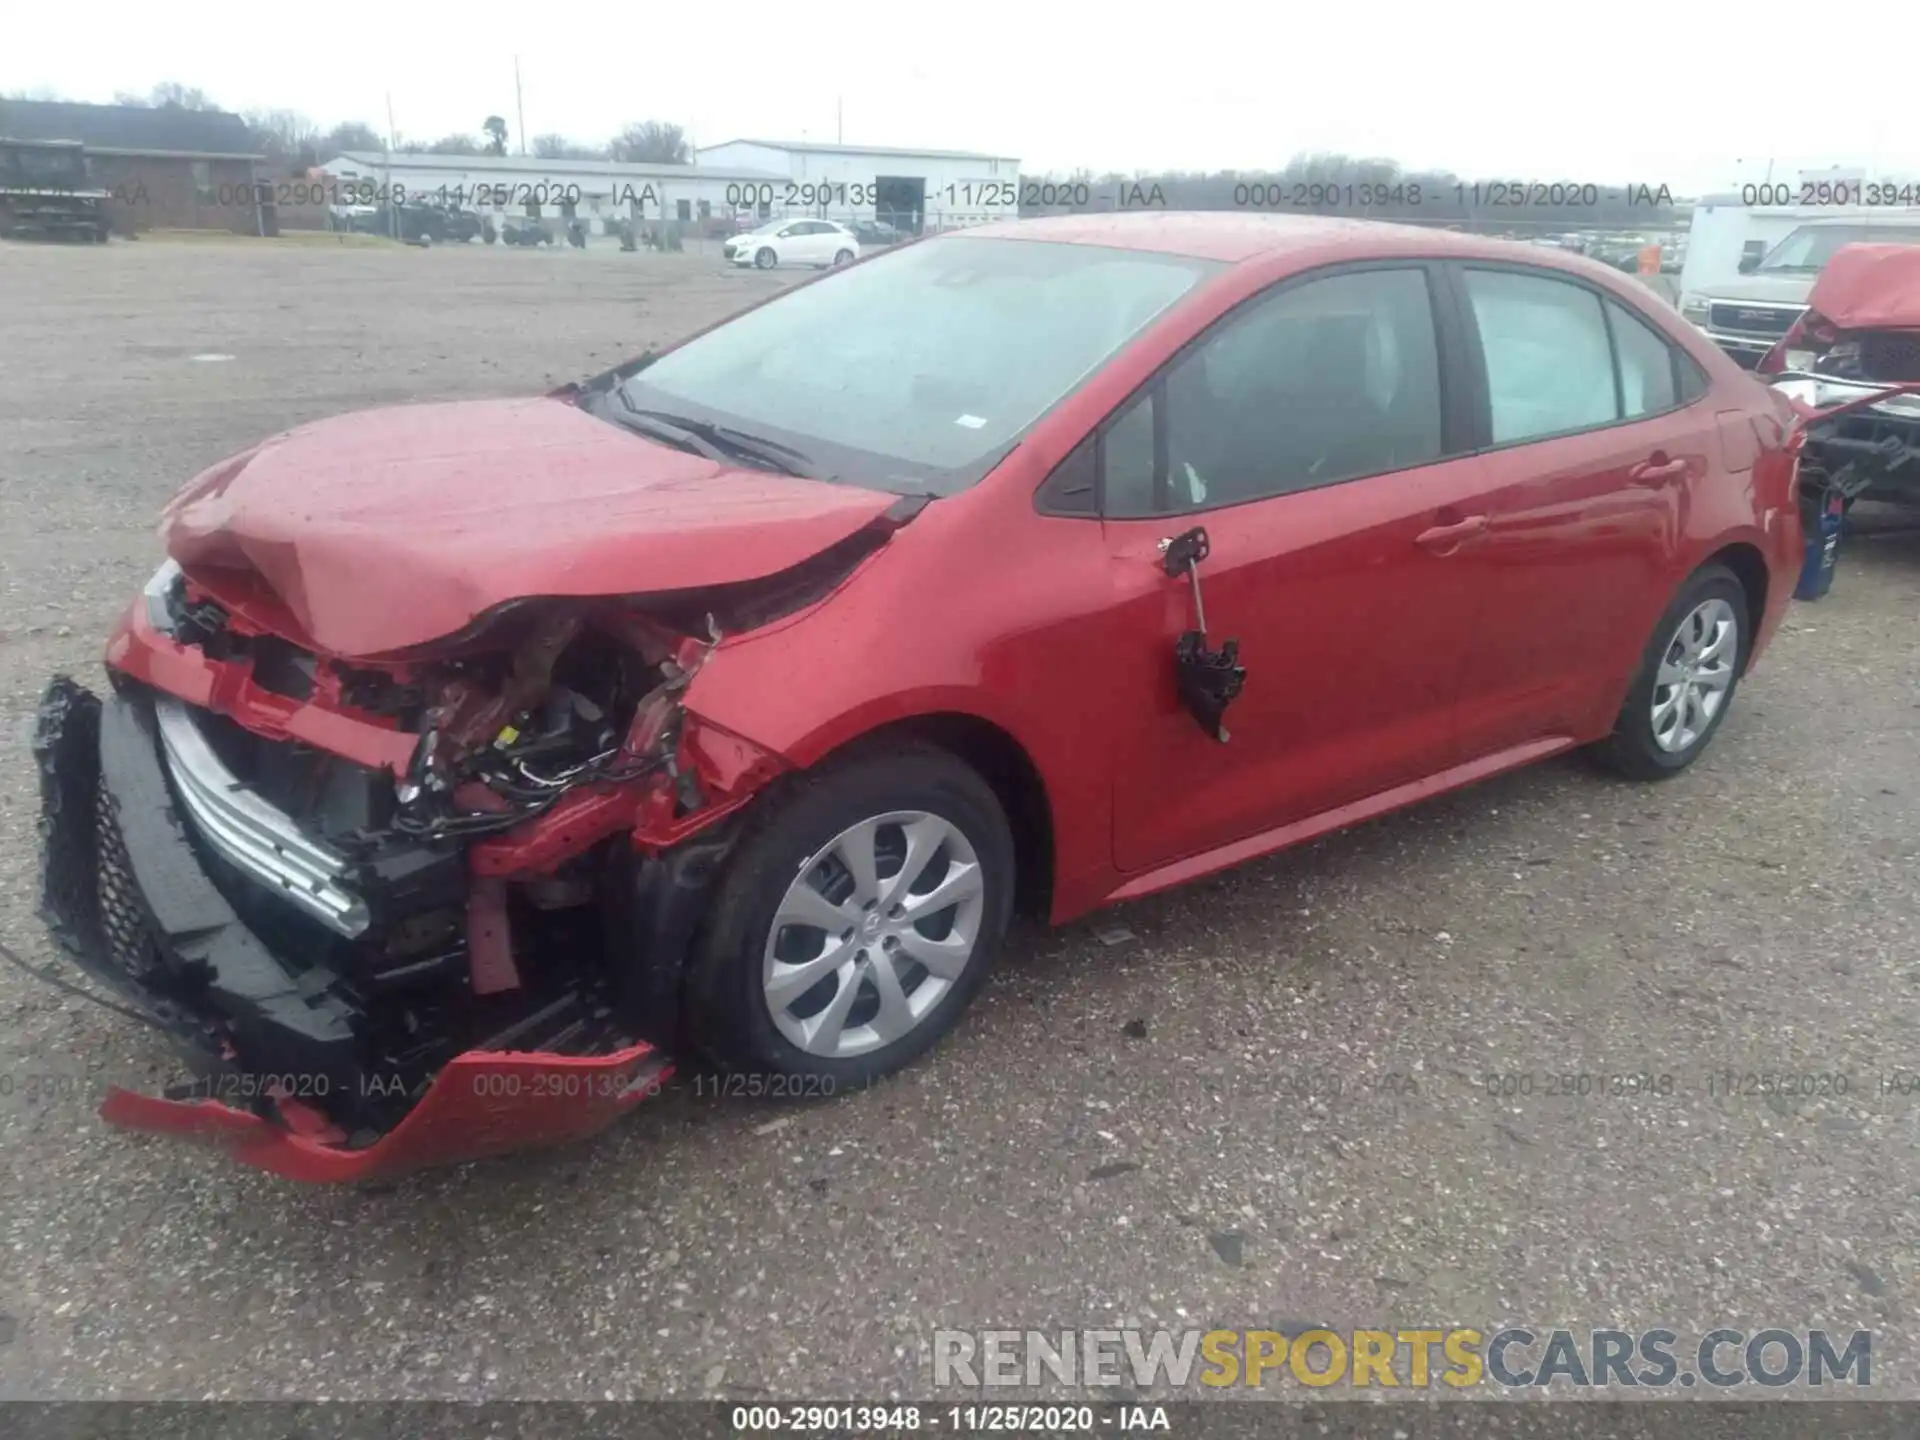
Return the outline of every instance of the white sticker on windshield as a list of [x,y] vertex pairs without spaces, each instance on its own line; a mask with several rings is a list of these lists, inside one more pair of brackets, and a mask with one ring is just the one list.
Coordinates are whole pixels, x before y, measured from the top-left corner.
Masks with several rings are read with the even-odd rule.
[[955,424],[972,429],[978,429],[984,427],[987,422],[985,418],[970,414],[964,414],[956,418]]

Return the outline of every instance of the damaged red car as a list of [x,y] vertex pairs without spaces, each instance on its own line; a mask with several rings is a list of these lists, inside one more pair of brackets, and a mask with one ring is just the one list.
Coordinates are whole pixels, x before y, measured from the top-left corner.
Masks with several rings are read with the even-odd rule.
[[588,1134],[656,1090],[672,1056],[761,1077],[768,1093],[826,1093],[895,1071],[950,1029],[983,985],[1015,912],[1058,921],[1175,884],[1558,751],[1587,745],[1632,777],[1673,775],[1705,749],[1784,610],[1802,554],[1786,404],[1625,279],[1576,257],[1403,227],[1234,214],[1032,220],[915,243],[794,289],[680,344],[543,398],[399,407],[307,424],[211,467],[173,500],[162,523],[167,558],[110,638],[104,696],[57,678],[40,715],[46,914],[71,953],[178,1043],[195,1076],[165,1098],[113,1093],[110,1119],[216,1139],[247,1162],[306,1179],[348,1178]]
[[1773,350],[1760,361],[1756,373],[1818,417],[1803,447],[1803,483],[1819,482],[1844,494],[1849,504],[1856,498],[1920,506],[1920,357],[1920,248],[1900,244],[1864,243],[1841,247],[1827,263],[1808,298],[1808,306]]

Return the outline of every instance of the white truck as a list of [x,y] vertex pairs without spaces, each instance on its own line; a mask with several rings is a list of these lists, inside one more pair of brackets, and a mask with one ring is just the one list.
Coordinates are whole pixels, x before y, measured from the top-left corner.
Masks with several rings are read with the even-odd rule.
[[[1683,315],[1737,361],[1750,369],[1775,348],[1807,307],[1808,298],[1825,265],[1842,246],[1859,243],[1920,244],[1920,209],[1876,210],[1851,206],[1845,213],[1801,211],[1794,217],[1752,208],[1745,217],[1722,215],[1718,221],[1696,209],[1686,268],[1681,277],[1680,307]],[[1796,219],[1777,240],[1783,220]],[[1731,259],[1735,270],[1729,277],[1724,266]]]

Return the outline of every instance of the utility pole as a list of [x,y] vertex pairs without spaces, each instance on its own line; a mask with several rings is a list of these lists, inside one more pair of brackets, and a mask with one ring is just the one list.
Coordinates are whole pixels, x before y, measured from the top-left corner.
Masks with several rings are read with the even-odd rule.
[[843,97],[836,97],[836,144],[844,144],[843,123]]
[[518,132],[520,153],[524,158],[526,152],[526,137],[519,61],[516,53],[514,60],[514,67],[516,98],[516,123]]
[[386,154],[387,163],[385,169],[386,187],[385,202],[389,211],[390,225],[390,238],[399,239],[399,229],[398,210],[393,197],[391,175],[392,157],[397,147],[397,131],[395,125],[390,90],[386,94],[386,106],[389,125],[389,142]]

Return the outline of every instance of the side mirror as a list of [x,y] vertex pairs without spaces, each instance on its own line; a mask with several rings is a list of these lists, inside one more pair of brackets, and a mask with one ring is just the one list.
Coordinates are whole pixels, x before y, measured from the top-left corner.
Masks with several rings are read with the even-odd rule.
[[1761,259],[1760,255],[1753,253],[1743,254],[1738,264],[1738,273],[1747,274],[1754,272],[1757,268]]

